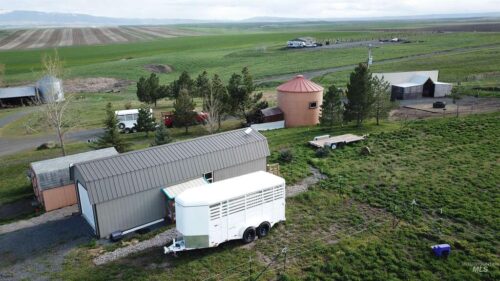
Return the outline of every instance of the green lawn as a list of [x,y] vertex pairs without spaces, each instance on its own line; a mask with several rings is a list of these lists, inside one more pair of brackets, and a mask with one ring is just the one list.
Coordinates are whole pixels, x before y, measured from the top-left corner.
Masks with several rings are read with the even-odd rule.
[[[75,250],[68,256],[62,272],[54,273],[54,277],[70,280],[203,280],[214,275],[214,279],[242,280],[256,274],[285,246],[289,248],[285,275],[280,280],[498,280],[499,202],[498,182],[500,182],[499,156],[500,116],[496,113],[458,118],[442,118],[404,123],[385,123],[381,127],[370,124],[361,129],[350,127],[324,129],[317,127],[266,132],[272,151],[270,162],[275,161],[278,149],[287,148],[293,150],[294,160],[280,167],[289,184],[306,176],[308,164],[317,167],[329,177],[305,193],[287,201],[287,222],[272,230],[270,236],[244,247],[238,242],[225,243],[217,248],[183,253],[178,258],[164,257],[159,248],[98,267],[93,266],[86,248]],[[327,132],[333,134],[345,132],[371,133],[366,141],[333,151],[327,158],[316,158],[313,149],[304,144],[313,136]],[[453,246],[449,259],[438,259],[430,253],[430,244],[447,243]],[[284,259],[282,255],[261,280],[272,280],[283,268]],[[474,272],[472,266],[490,264],[488,272]],[[369,146],[372,152],[368,157],[359,154],[362,146]],[[402,220],[394,228],[392,223],[395,218]],[[414,198],[418,204],[412,209],[410,203]],[[367,226],[367,230],[353,234]]]

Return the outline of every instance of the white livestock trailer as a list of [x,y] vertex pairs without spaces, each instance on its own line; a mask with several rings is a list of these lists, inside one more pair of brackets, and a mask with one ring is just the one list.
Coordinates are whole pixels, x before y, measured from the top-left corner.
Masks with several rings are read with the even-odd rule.
[[175,200],[176,216],[176,228],[183,236],[179,239],[174,239],[172,245],[164,248],[165,254],[172,252],[203,248],[214,247],[226,241],[241,239],[246,243],[250,243],[257,237],[261,238],[267,235],[270,229],[277,223],[285,220],[285,179],[263,171],[259,171],[241,176],[189,189],[177,196]]

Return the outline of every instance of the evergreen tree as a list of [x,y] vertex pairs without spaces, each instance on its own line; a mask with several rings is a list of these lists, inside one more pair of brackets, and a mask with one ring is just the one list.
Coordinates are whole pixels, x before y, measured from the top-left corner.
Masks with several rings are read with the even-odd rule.
[[323,126],[332,126],[336,124],[342,125],[343,121],[344,107],[343,101],[342,103],[343,92],[339,87],[338,89],[335,85],[331,85],[324,96],[323,102],[321,106],[321,111],[320,124]]
[[141,76],[139,80],[137,83],[137,89],[136,94],[139,101],[145,103],[150,103],[150,97],[147,88],[147,83],[146,78],[142,77]]
[[376,124],[379,125],[379,120],[383,118],[388,118],[391,109],[394,103],[390,101],[390,84],[382,79],[380,79],[377,77],[373,77],[372,81],[374,104],[373,102],[372,116],[376,118]]
[[147,107],[142,106],[139,110],[138,115],[137,122],[135,127],[137,131],[146,133],[146,136],[148,136],[150,131],[154,131],[155,129],[155,119],[151,112],[151,110]]
[[268,106],[266,101],[261,101],[263,94],[261,93],[252,93],[256,88],[251,75],[247,67],[242,69],[241,75],[233,73],[228,83],[227,90],[229,95],[228,104],[230,108],[230,112],[245,119],[248,122],[250,122],[255,112]]
[[219,103],[219,110],[217,120],[218,125],[217,130],[220,130],[221,124],[225,118],[231,111],[231,106],[229,101],[229,97],[227,89],[218,75],[215,73],[211,81],[211,87],[214,97]]
[[111,102],[106,105],[106,117],[104,121],[105,129],[104,133],[97,142],[97,146],[100,148],[104,148],[112,146],[119,152],[124,152],[128,149],[129,144],[124,141],[118,130],[118,120],[112,108]]
[[168,92],[168,88],[164,86],[160,86],[159,82],[159,78],[154,72],[147,78],[141,77],[137,83],[137,89],[136,93],[139,101],[144,102],[142,103],[152,104],[156,107],[158,100],[167,96]]
[[210,91],[210,80],[206,71],[204,71],[200,74],[199,74],[194,83],[194,96],[199,97],[201,97],[203,101],[203,109],[205,112],[206,106],[206,100],[209,95]]
[[169,132],[165,126],[163,122],[159,122],[161,123],[157,126],[155,133],[155,138],[153,144],[152,142],[152,146],[154,146],[166,144],[171,142],[172,140]]
[[194,86],[194,82],[187,71],[183,71],[177,80],[174,80],[170,85],[170,91],[168,96],[171,98],[176,99],[179,95],[182,89],[187,89],[188,93],[192,93],[193,91]]
[[350,80],[347,86],[347,90],[346,94],[347,100],[345,107],[344,119],[348,121],[356,120],[357,126],[361,126],[364,120],[369,116],[374,102],[372,84],[372,76],[366,64],[360,63],[350,75]]
[[175,123],[179,126],[185,127],[185,132],[188,133],[188,129],[190,125],[192,125],[194,119],[196,114],[194,111],[195,107],[195,104],[192,98],[191,98],[187,89],[182,89],[179,94],[174,104],[174,109]]

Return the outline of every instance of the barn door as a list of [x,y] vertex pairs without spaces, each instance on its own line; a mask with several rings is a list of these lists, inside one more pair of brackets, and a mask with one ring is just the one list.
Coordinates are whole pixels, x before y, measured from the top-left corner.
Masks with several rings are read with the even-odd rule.
[[78,191],[80,200],[80,204],[82,213],[82,215],[93,229],[94,229],[95,232],[95,220],[93,208],[91,204],[89,199],[87,190],[79,183],[78,184]]

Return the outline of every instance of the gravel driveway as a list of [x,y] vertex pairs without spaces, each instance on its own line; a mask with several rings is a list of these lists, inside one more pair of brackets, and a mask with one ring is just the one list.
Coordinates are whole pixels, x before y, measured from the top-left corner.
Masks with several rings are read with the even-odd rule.
[[65,255],[72,249],[81,244],[89,242],[92,238],[91,229],[81,216],[73,216],[63,219],[49,222],[0,235],[0,280],[18,280],[22,279],[35,280],[45,280],[49,279],[49,274],[60,270]]

